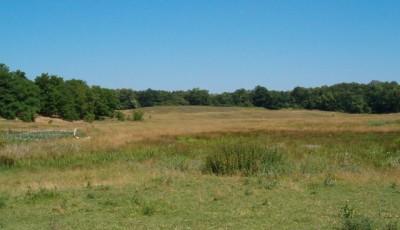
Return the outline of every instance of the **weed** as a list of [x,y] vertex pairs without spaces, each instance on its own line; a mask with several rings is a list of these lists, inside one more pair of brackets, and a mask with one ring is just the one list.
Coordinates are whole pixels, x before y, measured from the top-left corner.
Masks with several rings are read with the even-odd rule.
[[142,204],[142,208],[141,211],[143,215],[148,216],[152,216],[155,212],[155,205],[153,203],[149,202],[145,202]]
[[342,225],[340,229],[345,230],[372,230],[373,228],[373,221],[369,218],[364,216],[356,215],[355,216],[355,211],[347,202],[346,205],[343,207],[341,209]]
[[12,158],[7,156],[1,155],[0,156],[0,167],[4,167],[9,168],[13,167],[16,163],[16,161]]
[[329,187],[334,186],[336,183],[336,179],[334,175],[330,173],[328,173],[325,177],[323,182],[324,186]]

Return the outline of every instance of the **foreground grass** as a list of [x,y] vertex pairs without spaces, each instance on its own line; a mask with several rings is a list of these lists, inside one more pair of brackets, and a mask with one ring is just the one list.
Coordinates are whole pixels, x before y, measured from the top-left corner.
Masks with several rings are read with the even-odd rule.
[[[324,119],[314,120],[319,116],[326,116],[315,112],[303,120],[294,122],[295,128],[290,128],[290,120],[272,125],[268,128],[251,130],[246,129],[233,131],[220,126],[221,132],[203,132],[183,134],[179,131],[152,134],[153,138],[133,142],[119,142],[114,146],[106,142],[107,148],[100,148],[87,143],[101,144],[97,138],[103,132],[104,126],[113,127],[114,132],[127,130],[125,122],[120,124],[106,121],[86,128],[92,139],[79,141],[68,139],[19,144],[6,144],[0,147],[0,205],[0,229],[371,229],[396,229],[400,227],[400,134],[397,122],[388,122],[371,125],[367,122],[345,118],[348,128],[334,129],[336,122],[328,121],[326,130],[322,128]],[[152,129],[168,126],[155,118],[140,125]],[[210,110],[194,116],[220,119],[221,111]],[[250,121],[243,121],[243,114],[231,114],[240,127]],[[170,114],[177,111],[161,108],[162,113]],[[390,116],[373,119],[394,120]],[[251,112],[253,117],[262,116],[257,112]],[[198,113],[191,108],[185,113]]]
[[273,188],[267,188],[256,179],[224,178],[209,176],[186,176],[169,172],[154,175],[138,185],[115,186],[105,185],[92,185],[79,188],[65,190],[51,189],[43,189],[7,198],[6,204],[1,210],[1,227],[8,229],[164,229],[209,229],[218,228],[241,229],[330,229],[341,226],[340,209],[348,203],[358,212],[366,216],[374,222],[374,226],[381,227],[398,219],[400,203],[398,197],[400,192],[389,184],[372,184],[362,186],[339,182],[333,186],[325,186],[323,181],[316,178],[294,183],[290,181],[282,180]]
[[[397,133],[363,134],[345,133],[322,136],[311,133],[273,133],[254,133],[250,134],[233,134],[218,136],[189,136],[138,145],[133,149],[127,149],[116,152],[83,153],[68,156],[62,155],[51,158],[35,157],[18,159],[12,167],[2,167],[1,172],[0,226],[7,229],[185,229],[225,228],[232,229],[330,229],[342,226],[341,208],[348,205],[371,221],[376,228],[395,222],[400,218],[400,186],[398,166],[380,162],[390,162],[392,155],[381,154],[392,148],[391,144],[397,137]],[[283,154],[285,170],[270,174],[261,172],[249,176],[241,175],[240,171],[229,176],[218,176],[206,170],[207,158],[229,146],[237,146],[241,144],[246,145],[272,146]]]

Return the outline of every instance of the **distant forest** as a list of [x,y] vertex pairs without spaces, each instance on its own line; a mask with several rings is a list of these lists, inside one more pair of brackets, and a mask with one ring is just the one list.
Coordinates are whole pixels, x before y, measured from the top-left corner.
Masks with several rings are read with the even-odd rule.
[[44,73],[37,77],[32,81],[27,78],[25,73],[19,70],[11,71],[5,64],[0,64],[0,117],[7,119],[13,119],[18,118],[24,121],[34,121],[37,115],[52,117],[58,117],[69,121],[78,120],[98,120],[115,116],[117,110],[121,110],[161,105],[201,105],[224,106],[262,107],[270,109],[292,108],[311,109],[352,113],[393,113],[400,112],[400,85],[396,82],[387,82],[373,81],[368,84],[350,83],[342,83],[329,86],[324,86],[312,88],[297,87],[289,91],[282,91],[270,90],[262,86],[256,86],[253,90],[239,89],[233,92],[227,92],[215,94],[203,89],[196,88],[185,91],[169,91],[148,89],[140,91],[129,89],[109,89],[98,86],[89,86],[85,81],[73,79],[65,80],[61,77]]

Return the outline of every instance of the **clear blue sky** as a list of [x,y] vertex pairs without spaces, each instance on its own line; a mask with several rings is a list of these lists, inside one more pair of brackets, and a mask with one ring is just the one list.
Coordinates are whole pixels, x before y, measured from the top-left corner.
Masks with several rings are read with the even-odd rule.
[[171,90],[197,87],[209,89],[213,92],[229,91],[239,88],[251,88],[259,84],[271,89],[289,89],[295,86],[317,86],[342,82],[368,82],[372,80],[400,81],[400,1],[396,0],[323,0],[305,1],[299,0],[285,1],[185,0],[180,1],[168,0],[102,0],[0,0],[0,63],[5,63],[13,69],[23,69],[31,79],[43,72],[60,75],[66,78],[78,78],[94,84],[112,88],[126,87],[136,89],[150,88]]

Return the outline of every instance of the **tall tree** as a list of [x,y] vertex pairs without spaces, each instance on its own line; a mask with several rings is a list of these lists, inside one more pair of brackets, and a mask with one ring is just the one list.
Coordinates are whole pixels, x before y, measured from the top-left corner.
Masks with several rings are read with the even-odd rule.
[[8,67],[4,65],[0,65],[0,116],[9,119],[14,119],[17,117],[24,121],[34,121],[36,114],[40,109],[39,90],[37,86],[32,82],[26,78],[25,73],[18,70],[14,72],[9,72]]
[[62,91],[64,80],[60,77],[53,75],[48,75],[47,73],[43,73],[35,79],[35,84],[39,87],[40,91],[40,97],[41,105],[40,114],[47,116],[51,116],[60,115],[61,111],[60,105],[60,101],[62,96]]

